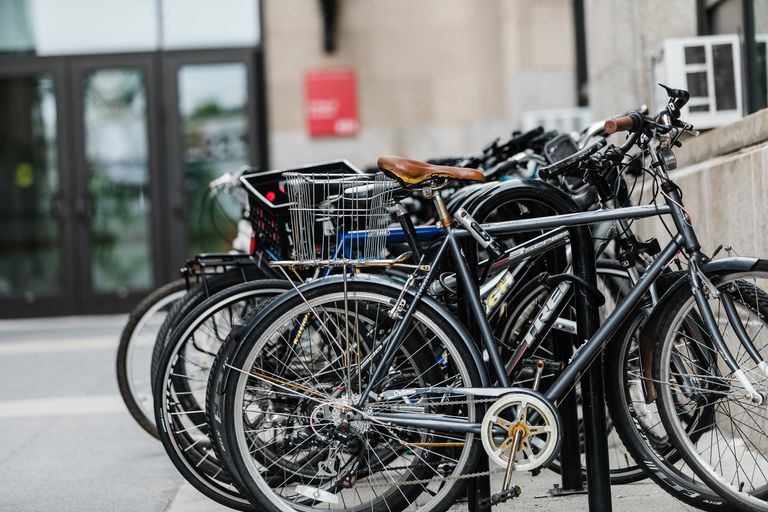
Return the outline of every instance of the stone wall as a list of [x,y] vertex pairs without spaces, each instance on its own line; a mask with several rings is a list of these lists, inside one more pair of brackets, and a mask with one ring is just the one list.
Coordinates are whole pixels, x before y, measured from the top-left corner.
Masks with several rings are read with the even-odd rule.
[[[322,51],[322,20],[318,1],[299,0],[263,0],[263,7],[271,166],[277,168],[344,156],[360,166],[372,164],[378,154],[391,153],[423,158],[476,151],[496,136],[506,136],[518,126],[521,111],[575,106],[572,6],[570,0],[486,0],[475,2],[463,0],[339,0],[337,51],[329,56]],[[304,74],[307,68],[349,66],[357,69],[360,134],[352,138],[309,139],[305,129]]]
[[662,45],[665,38],[697,36],[696,9],[696,0],[585,0],[590,108],[594,119],[601,119],[646,104],[650,105],[654,86],[651,81],[651,58]]

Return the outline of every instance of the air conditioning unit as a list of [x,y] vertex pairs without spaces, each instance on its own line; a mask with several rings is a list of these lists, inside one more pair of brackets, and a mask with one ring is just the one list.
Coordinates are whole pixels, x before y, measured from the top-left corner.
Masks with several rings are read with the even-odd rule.
[[689,91],[691,97],[688,103],[682,110],[682,118],[697,128],[711,128],[723,125],[741,118],[743,114],[741,49],[739,35],[733,34],[674,39],[665,40],[662,49],[652,58],[653,93],[654,112],[657,112],[666,105],[667,97],[663,89],[656,84],[661,83],[674,88],[681,88]]
[[591,113],[588,107],[573,107],[571,108],[565,108],[545,110],[536,110],[526,111],[521,114],[521,130],[527,131],[540,126],[543,126],[545,130],[556,130],[561,133],[579,132],[591,122]]

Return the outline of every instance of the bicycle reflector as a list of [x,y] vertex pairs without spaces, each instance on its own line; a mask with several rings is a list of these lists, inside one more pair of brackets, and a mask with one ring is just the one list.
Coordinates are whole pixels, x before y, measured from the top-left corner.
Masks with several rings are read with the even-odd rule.
[[257,235],[255,231],[252,231],[251,236],[249,248],[249,254],[254,256],[257,248]]

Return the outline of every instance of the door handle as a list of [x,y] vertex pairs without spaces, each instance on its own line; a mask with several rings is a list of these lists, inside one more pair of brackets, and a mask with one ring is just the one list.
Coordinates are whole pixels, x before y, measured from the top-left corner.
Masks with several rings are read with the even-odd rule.
[[89,224],[92,220],[93,216],[93,201],[89,195],[85,195],[83,196],[79,196],[75,202],[75,209],[74,207],[75,218],[80,222]]
[[65,221],[69,214],[68,208],[66,206],[66,201],[61,191],[55,193],[52,197],[50,201],[49,208],[49,215],[61,224]]

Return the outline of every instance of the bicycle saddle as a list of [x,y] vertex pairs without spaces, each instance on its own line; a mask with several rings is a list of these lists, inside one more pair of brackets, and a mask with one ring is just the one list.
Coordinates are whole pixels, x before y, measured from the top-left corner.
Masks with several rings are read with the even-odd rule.
[[379,168],[384,172],[406,185],[417,185],[434,178],[444,178],[454,180],[480,182],[486,181],[483,173],[476,169],[435,165],[423,162],[396,156],[381,156],[377,163]]

